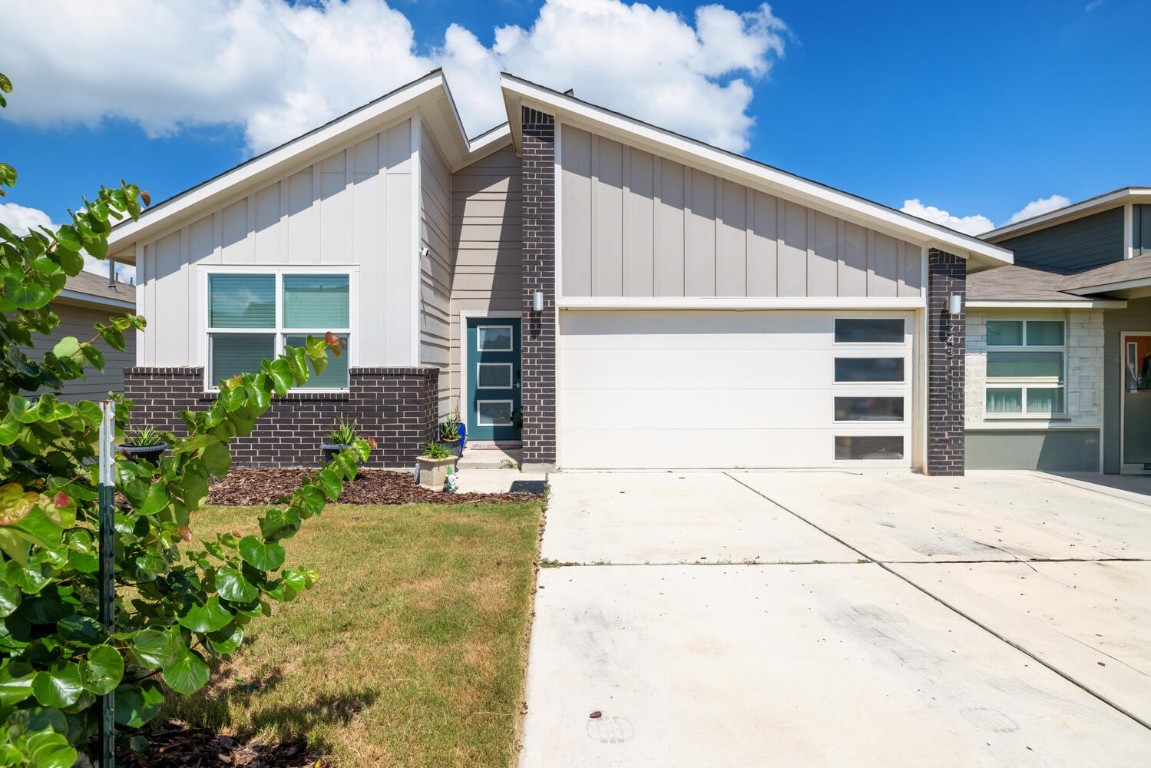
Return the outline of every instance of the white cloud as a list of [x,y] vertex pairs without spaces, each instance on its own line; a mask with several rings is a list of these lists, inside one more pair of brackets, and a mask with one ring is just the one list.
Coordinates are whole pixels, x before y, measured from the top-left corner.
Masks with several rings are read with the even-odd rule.
[[[992,220],[981,214],[976,214],[960,217],[934,206],[925,205],[918,199],[907,199],[900,211],[945,226],[963,233],[976,236],[997,228]],[[1037,199],[1028,203],[1021,209],[1010,216],[1002,227],[1070,205],[1071,201],[1062,195],[1054,194],[1048,197]]]
[[[43,227],[54,230],[61,225],[52,221],[50,216],[41,210],[9,202],[0,204],[0,224],[4,224],[18,236]],[[107,275],[107,262],[99,260],[85,253],[83,270],[102,275]],[[128,265],[117,265],[117,275],[122,280],[135,282],[135,268]]]
[[[151,135],[165,135],[192,125],[231,123],[243,125],[252,151],[268,149],[443,65],[469,132],[476,133],[504,120],[497,76],[502,69],[557,89],[575,88],[578,96],[736,151],[745,150],[753,122],[747,111],[753,95],[749,81],[766,76],[784,51],[789,31],[766,4],[741,14],[716,4],[699,7],[690,21],[660,8],[617,0],[547,0],[530,28],[510,26],[497,28],[493,47],[484,46],[473,32],[452,23],[439,46],[420,52],[409,19],[382,0],[355,0],[291,6],[283,0],[120,0],[102,3],[76,3],[71,0],[41,0],[5,7],[5,71],[17,85],[5,118],[35,123],[78,122],[94,124],[111,115],[136,121]],[[52,19],[69,17],[68,46],[42,32]]]
[[1061,195],[1055,194],[1046,198],[1042,198],[1032,201],[1011,216],[1005,224],[1011,224],[1061,208],[1071,204],[1070,199]]
[[919,199],[907,199],[900,211],[936,223],[969,235],[979,235],[994,228],[993,222],[988,218],[980,214],[959,217],[937,207],[923,204]]

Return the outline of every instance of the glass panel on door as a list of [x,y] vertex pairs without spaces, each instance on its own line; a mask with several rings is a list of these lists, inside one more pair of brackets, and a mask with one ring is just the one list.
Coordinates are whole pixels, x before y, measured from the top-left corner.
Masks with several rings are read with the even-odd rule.
[[1124,470],[1131,472],[1151,472],[1151,335],[1124,334],[1123,339],[1124,362],[1122,424],[1122,450]]

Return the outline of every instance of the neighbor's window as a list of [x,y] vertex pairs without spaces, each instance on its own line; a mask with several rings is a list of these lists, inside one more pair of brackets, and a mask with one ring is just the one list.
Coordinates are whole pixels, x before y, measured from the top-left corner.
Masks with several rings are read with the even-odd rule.
[[214,383],[237,374],[258,372],[261,360],[277,357],[286,345],[301,347],[308,335],[321,336],[330,330],[345,341],[345,352],[339,357],[330,357],[328,366],[322,375],[311,377],[302,389],[342,390],[348,388],[348,357],[346,349],[350,326],[350,288],[348,274],[290,274],[268,273],[248,274],[217,273],[208,275],[209,382]]
[[1054,320],[987,320],[987,348],[986,412],[988,416],[1018,415],[1033,416],[1061,415],[1065,409],[1065,322]]

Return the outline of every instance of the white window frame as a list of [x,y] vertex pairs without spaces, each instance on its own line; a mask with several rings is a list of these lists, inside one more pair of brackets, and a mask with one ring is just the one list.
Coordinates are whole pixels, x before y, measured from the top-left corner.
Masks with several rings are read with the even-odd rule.
[[[514,363],[493,362],[477,362],[476,367],[476,389],[501,389],[512,390],[515,388],[514,383]],[[480,369],[484,367],[495,368],[507,368],[507,386],[495,386],[483,385],[481,382],[482,378]]]
[[[492,352],[515,352],[514,326],[510,325],[490,325],[486,324],[481,326],[477,326],[477,352],[487,351]],[[482,345],[483,335],[482,330],[505,329],[508,333],[510,344],[509,348],[498,348],[486,347]]]
[[[204,369],[204,392],[219,392],[212,369],[211,339],[213,335],[237,334],[244,335],[258,334],[275,335],[273,355],[281,356],[284,346],[284,337],[331,332],[342,338],[346,343],[342,354],[347,356],[349,372],[358,360],[359,333],[354,330],[358,313],[358,268],[348,266],[326,266],[214,265],[203,268],[200,281],[203,318],[200,336],[202,345],[201,353]],[[349,284],[349,326],[344,328],[329,328],[321,331],[283,327],[283,277],[294,275],[322,275],[347,276]],[[242,328],[214,329],[210,327],[211,310],[209,285],[211,275],[273,275],[275,279],[275,325],[271,328]],[[349,392],[349,386],[339,388],[311,388],[303,390],[309,394],[324,393],[343,394]]]
[[[514,399],[510,398],[505,399],[502,398],[498,399],[477,399],[475,411],[476,409],[477,426],[482,427],[505,427],[512,426],[514,419]],[[484,422],[482,419],[480,405],[486,403],[506,403],[509,407],[509,418],[507,422]]]
[[[1044,352],[1059,352],[1062,358],[1061,373],[1058,377],[999,377],[985,376],[983,406],[985,420],[1018,420],[1022,419],[1045,420],[1065,418],[1068,412],[1067,391],[1068,375],[1068,345],[1070,325],[1066,317],[987,317],[987,326],[999,322],[1017,322],[1022,324],[1022,345],[994,345],[987,341],[986,348],[989,366],[991,354],[995,352],[1037,353]],[[1031,322],[1060,322],[1063,327],[1063,343],[1059,345],[1028,345],[1028,327]],[[1060,411],[1042,412],[1027,412],[1030,390],[1062,390],[1062,407]],[[1020,410],[1011,412],[992,412],[988,410],[987,399],[988,393],[998,390],[1017,390],[1021,390]]]

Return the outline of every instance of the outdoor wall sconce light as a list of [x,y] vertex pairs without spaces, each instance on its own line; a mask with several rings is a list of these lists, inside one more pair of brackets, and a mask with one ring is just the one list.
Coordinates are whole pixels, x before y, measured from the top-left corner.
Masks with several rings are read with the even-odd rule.
[[543,292],[538,290],[533,293],[532,309],[536,312],[542,312],[544,308],[544,296]]
[[954,315],[958,315],[962,313],[963,303],[961,294],[951,294],[949,302],[949,314]]

